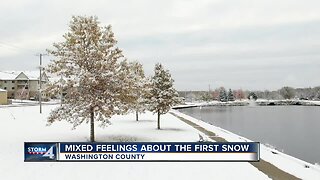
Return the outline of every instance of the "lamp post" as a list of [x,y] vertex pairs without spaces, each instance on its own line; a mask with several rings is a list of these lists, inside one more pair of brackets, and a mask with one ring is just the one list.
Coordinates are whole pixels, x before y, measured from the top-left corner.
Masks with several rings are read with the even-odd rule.
[[40,65],[39,70],[40,68],[39,84],[39,102],[40,110],[40,114],[42,114],[42,57],[46,55],[46,54],[39,53],[41,54],[39,54],[40,60]]

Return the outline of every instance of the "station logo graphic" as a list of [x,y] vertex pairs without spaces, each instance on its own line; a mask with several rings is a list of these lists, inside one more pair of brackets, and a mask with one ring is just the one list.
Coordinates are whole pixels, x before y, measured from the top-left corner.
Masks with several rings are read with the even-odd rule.
[[24,150],[25,155],[24,161],[34,161],[32,162],[41,161],[56,161],[57,159],[57,144],[55,143],[25,143],[24,146],[25,149]]

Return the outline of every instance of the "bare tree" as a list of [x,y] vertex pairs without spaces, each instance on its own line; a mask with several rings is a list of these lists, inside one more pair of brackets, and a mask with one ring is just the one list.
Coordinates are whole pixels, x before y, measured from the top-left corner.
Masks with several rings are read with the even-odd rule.
[[294,97],[295,95],[295,90],[291,87],[286,87],[288,86],[281,88],[279,92],[280,92],[281,96],[285,99],[290,99]]

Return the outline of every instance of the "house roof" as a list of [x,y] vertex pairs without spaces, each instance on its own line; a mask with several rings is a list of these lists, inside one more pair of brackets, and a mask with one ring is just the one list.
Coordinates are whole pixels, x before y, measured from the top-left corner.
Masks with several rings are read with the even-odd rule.
[[6,92],[6,90],[0,88],[0,92]]
[[7,72],[0,71],[0,79],[3,80],[12,80],[16,78],[18,76],[16,74]]
[[26,76],[27,76],[28,81],[29,80],[38,80],[39,78],[39,71],[0,71],[0,79],[3,80],[12,80],[25,79],[27,78],[18,78],[18,76],[22,73]]

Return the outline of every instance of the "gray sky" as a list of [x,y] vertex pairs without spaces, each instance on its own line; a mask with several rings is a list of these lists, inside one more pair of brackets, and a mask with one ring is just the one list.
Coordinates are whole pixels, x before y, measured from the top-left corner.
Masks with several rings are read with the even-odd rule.
[[[63,34],[67,32],[70,19],[72,15],[97,15],[102,25],[112,24],[114,33],[119,42],[118,46],[123,50],[126,57],[132,60],[139,60],[144,66],[147,74],[151,76],[155,62],[160,62],[171,72],[178,90],[207,90],[209,85],[213,88],[224,86],[228,88],[240,88],[254,90],[277,89],[283,86],[305,87],[320,86],[320,1],[316,0],[162,0],[155,1],[149,0],[76,0],[56,0],[52,1],[38,0],[12,0],[1,2],[0,11],[0,70],[36,70],[39,60],[35,54],[42,52],[51,47],[52,43],[61,41]],[[53,57],[45,57],[43,61],[48,62]]]

